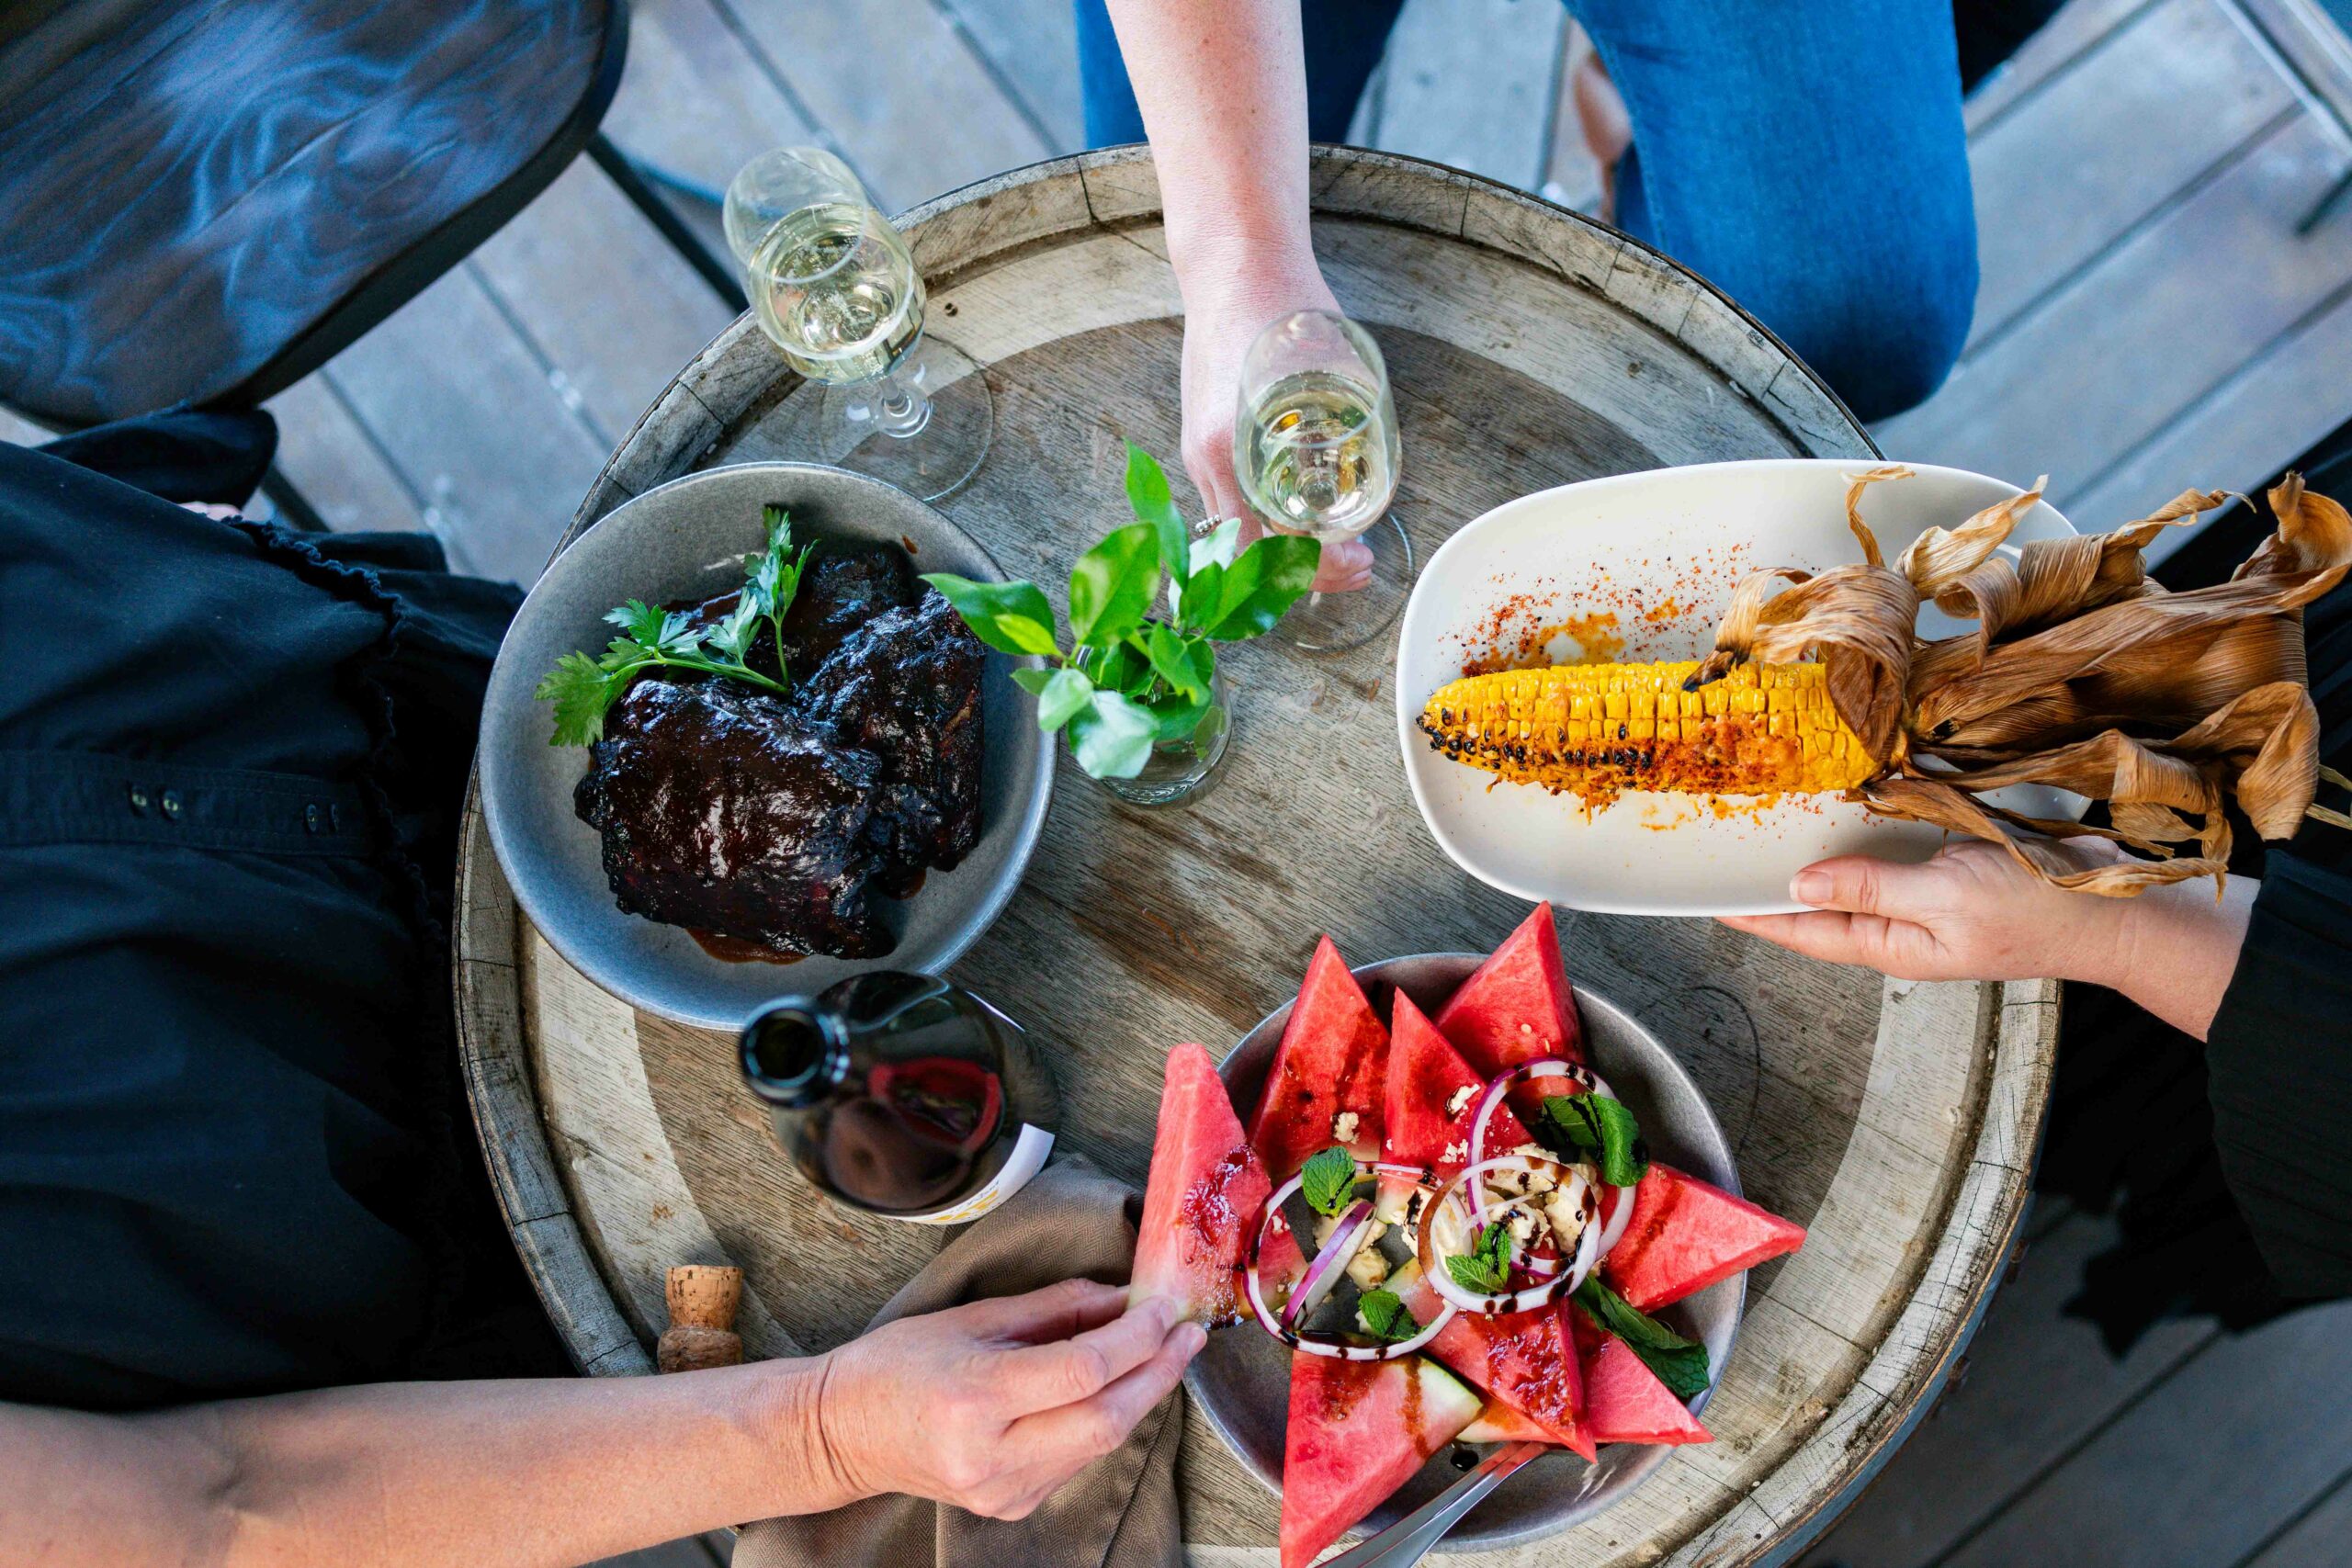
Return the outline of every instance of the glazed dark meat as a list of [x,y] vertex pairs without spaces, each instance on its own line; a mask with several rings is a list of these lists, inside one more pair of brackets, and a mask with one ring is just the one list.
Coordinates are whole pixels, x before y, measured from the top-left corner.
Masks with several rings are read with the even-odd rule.
[[603,835],[603,864],[621,910],[787,951],[867,959],[889,953],[896,940],[868,908],[868,886],[880,864],[869,827],[882,762],[788,704],[737,680],[675,682],[640,679],[614,707],[575,795],[575,812]]
[[895,547],[846,545],[827,541],[818,546],[800,581],[795,600],[784,617],[784,633],[795,682],[807,680],[860,627],[889,609],[915,604],[929,590],[917,580],[908,556]]
[[938,592],[927,589],[919,605],[888,610],[859,627],[808,681],[800,694],[807,710],[829,723],[846,741],[877,757],[883,771],[867,831],[886,857],[879,886],[894,897],[905,897],[927,868],[953,869],[978,840],[984,738],[979,686],[987,651]]
[[[924,591],[904,552],[887,545],[843,544],[827,541],[817,544],[783,623],[785,649],[795,683],[807,678],[860,626],[887,609],[914,604]],[[741,592],[730,592],[696,604],[672,606],[685,609],[691,626],[707,629],[736,607]],[[763,626],[744,659],[752,668],[774,679],[778,674],[777,650],[772,630]]]

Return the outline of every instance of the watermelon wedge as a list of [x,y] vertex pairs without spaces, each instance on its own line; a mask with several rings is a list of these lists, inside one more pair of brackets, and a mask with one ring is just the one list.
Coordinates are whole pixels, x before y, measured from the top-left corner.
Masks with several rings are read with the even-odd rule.
[[1555,1056],[1583,1062],[1580,1024],[1561,955],[1552,907],[1546,902],[1538,907],[1471,976],[1436,1016],[1436,1025],[1485,1080],[1526,1061]]
[[[1426,1168],[1432,1182],[1447,1180],[1467,1164],[1471,1126],[1487,1083],[1411,999],[1400,991],[1395,996],[1382,1121],[1381,1161]],[[1493,1115],[1486,1146],[1489,1155],[1506,1152],[1529,1141],[1530,1134],[1506,1106]],[[1391,1224],[1401,1218],[1411,1181],[1402,1177],[1383,1177],[1380,1193],[1382,1218]]]
[[1646,1312],[1681,1299],[1769,1258],[1797,1250],[1805,1238],[1805,1229],[1697,1179],[1654,1160],[1635,1190],[1634,1210],[1623,1235],[1600,1265],[1610,1283],[1634,1306]]
[[1320,1552],[1390,1495],[1478,1414],[1479,1397],[1440,1367],[1417,1355],[1385,1362],[1352,1362],[1294,1351],[1285,1444],[1280,1540],[1280,1568],[1306,1568]]
[[1199,1044],[1182,1044],[1169,1054],[1129,1298],[1131,1303],[1163,1295],[1180,1303],[1181,1316],[1213,1325],[1236,1319],[1243,1310],[1237,1272],[1273,1187],[1245,1138],[1240,1123],[1207,1052]]
[[1466,1443],[1496,1443],[1529,1440],[1550,1443],[1555,1440],[1530,1418],[1499,1401],[1489,1401],[1482,1409],[1478,1417],[1458,1435],[1458,1440]]
[[[1583,1391],[1579,1366],[1559,1306],[1489,1318],[1460,1313],[1430,1342],[1429,1352],[1491,1398],[1511,1407],[1541,1428],[1545,1439],[1567,1447],[1590,1461],[1596,1457],[1595,1441],[1582,1423]],[[1388,1284],[1419,1322],[1428,1323],[1444,1303],[1422,1276],[1418,1262],[1409,1262],[1393,1274]]]
[[1567,1314],[1578,1355],[1586,1398],[1586,1425],[1596,1443],[1622,1442],[1679,1445],[1712,1442],[1712,1435],[1625,1343],[1600,1327],[1581,1308],[1571,1304]]
[[1359,1159],[1374,1159],[1381,1145],[1382,1095],[1389,1035],[1329,936],[1319,942],[1271,1068],[1250,1130],[1250,1144],[1274,1181],[1287,1180],[1314,1154],[1336,1143],[1347,1145]]

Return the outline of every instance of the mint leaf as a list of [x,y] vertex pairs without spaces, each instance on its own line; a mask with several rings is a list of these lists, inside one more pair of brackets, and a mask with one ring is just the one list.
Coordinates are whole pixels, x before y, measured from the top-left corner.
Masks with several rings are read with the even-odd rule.
[[1113,531],[1075,562],[1069,580],[1069,621],[1073,641],[1083,646],[1105,646],[1139,629],[1159,589],[1161,575],[1159,541],[1152,525],[1138,524]]
[[1682,1337],[1632,1305],[1594,1274],[1588,1277],[1571,1297],[1602,1328],[1623,1340],[1678,1398],[1687,1402],[1711,1386],[1711,1371],[1705,1347]]
[[1148,710],[1115,692],[1097,688],[1090,704],[1069,720],[1068,731],[1074,756],[1083,770],[1096,778],[1131,778],[1141,773],[1157,738],[1157,722]]
[[1317,568],[1321,547],[1317,541],[1301,536],[1269,534],[1255,541],[1224,570],[1214,611],[1200,603],[1192,606],[1201,629],[1207,637],[1219,640],[1241,640],[1265,633],[1310,588]]
[[1165,472],[1152,455],[1130,441],[1126,445],[1125,492],[1135,517],[1153,527],[1161,565],[1173,580],[1181,583],[1189,572],[1189,529],[1175,505]]
[[1302,1194],[1311,1208],[1327,1217],[1337,1217],[1352,1199],[1357,1175],[1356,1162],[1347,1147],[1334,1145],[1313,1156],[1301,1169]]
[[986,645],[1012,655],[1057,656],[1052,611],[1042,592],[1031,581],[980,582],[946,573],[924,574],[922,581],[940,591],[969,627]]
[[1465,1289],[1488,1294],[1499,1294],[1509,1290],[1509,1232],[1504,1221],[1491,1222],[1483,1231],[1470,1254],[1446,1257],[1444,1260],[1452,1277]]
[[1420,1327],[1396,1293],[1385,1288],[1378,1288],[1363,1293],[1358,1302],[1358,1314],[1364,1326],[1373,1337],[1385,1342],[1395,1343],[1409,1339],[1419,1333]]
[[1543,1102],[1544,1114],[1533,1130],[1539,1140],[1556,1152],[1572,1156],[1591,1155],[1602,1182],[1614,1186],[1631,1187],[1638,1183],[1647,1169],[1646,1149],[1636,1120],[1627,1107],[1611,1097],[1585,1093],[1550,1097]]

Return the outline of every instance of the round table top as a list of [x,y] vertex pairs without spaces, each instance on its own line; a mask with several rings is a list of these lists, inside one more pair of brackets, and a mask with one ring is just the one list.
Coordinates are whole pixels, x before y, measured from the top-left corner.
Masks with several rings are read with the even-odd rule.
[[[1749,1195],[1810,1228],[1804,1250],[1754,1272],[1744,1327],[1706,1415],[1716,1441],[1678,1450],[1631,1498],[1564,1537],[1463,1560],[1487,1564],[1781,1562],[1820,1529],[1937,1392],[1988,1297],[2019,1217],[2054,1044],[2055,985],[1907,985],[1800,960],[1710,922],[1560,914],[1569,974],[1642,1018],[1690,1067],[1726,1127]],[[1147,1170],[1163,1053],[1182,1039],[1222,1050],[1291,993],[1321,931],[1352,961],[1492,946],[1526,911],[1450,864],[1417,818],[1394,748],[1390,637],[1332,660],[1245,644],[1223,658],[1236,682],[1236,741],[1216,788],[1181,811],[1122,808],[1067,761],[1043,840],[1011,909],[952,972],[1011,1009],[1043,1043],[1066,1094],[1066,1145],[1139,1187]],[[1664,465],[1773,456],[1873,456],[1867,437],[1808,369],[1708,285],[1596,222],[1467,175],[1380,153],[1319,149],[1314,169],[1317,249],[1342,306],[1380,337],[1394,378],[1408,457],[1396,509],[1420,554],[1498,502],[1568,480]],[[592,1374],[650,1372],[670,1265],[731,1261],[747,1273],[741,1325],[752,1355],[820,1350],[848,1338],[944,1240],[942,1232],[842,1210],[808,1187],[773,1148],[724,1038],[635,1013],[571,971],[521,919],[471,810],[461,861],[456,1001],[474,1111],[512,1234],[576,1360]],[[984,366],[998,405],[996,445],[975,481],[943,505],[1014,575],[1058,583],[1075,553],[1123,516],[1123,438],[1174,457],[1182,318],[1149,161],[1128,149],[1041,164],[945,197],[902,219],[931,287],[932,326]],[[666,390],[607,463],[566,539],[651,484],[713,465],[775,457],[775,412],[799,382],[747,318],[718,337]],[[1272,1563],[1279,1506],[1193,1416],[1182,1462],[1187,1542],[1195,1561]]]

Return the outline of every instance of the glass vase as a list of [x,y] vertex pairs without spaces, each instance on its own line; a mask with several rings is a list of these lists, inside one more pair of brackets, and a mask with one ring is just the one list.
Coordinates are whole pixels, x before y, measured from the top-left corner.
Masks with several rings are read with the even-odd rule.
[[1103,778],[1093,781],[1124,804],[1145,807],[1164,807],[1186,805],[1206,792],[1215,783],[1231,740],[1233,723],[1227,679],[1220,669],[1211,682],[1213,706],[1201,726],[1186,738],[1156,742],[1142,771],[1132,778]]

